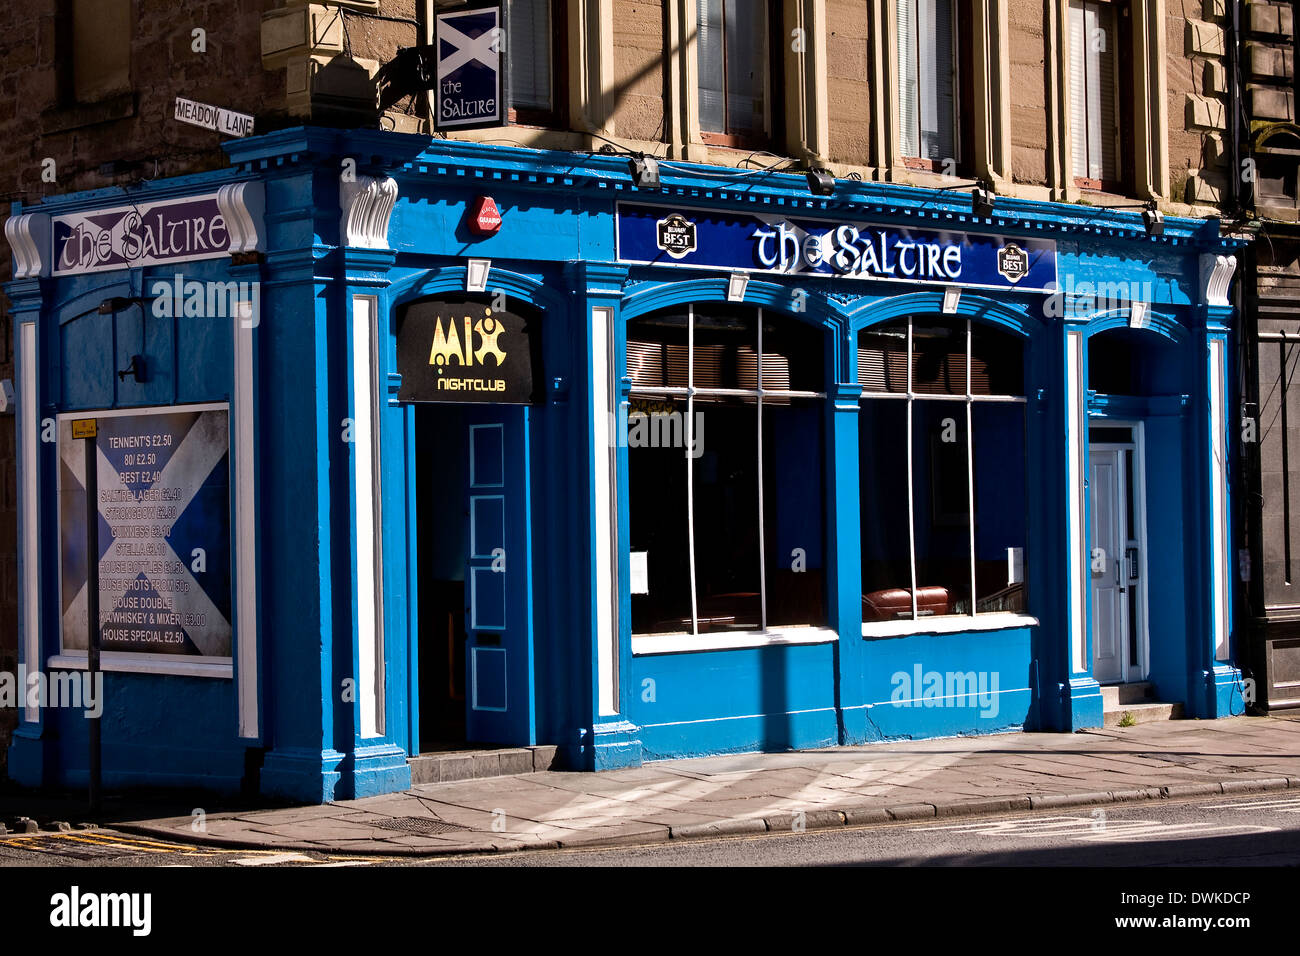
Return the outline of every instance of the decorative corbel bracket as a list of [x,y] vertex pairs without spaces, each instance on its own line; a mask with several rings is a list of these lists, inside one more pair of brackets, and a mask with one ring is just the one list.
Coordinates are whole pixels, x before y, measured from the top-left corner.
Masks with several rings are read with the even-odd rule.
[[1231,303],[1228,298],[1228,290],[1237,265],[1237,257],[1207,253],[1200,256],[1200,277],[1204,304],[1208,306],[1230,307]]
[[341,244],[347,247],[375,249],[388,249],[388,227],[398,194],[397,182],[389,177],[378,178],[359,174],[354,181],[340,181],[340,205],[341,211],[340,234]]
[[223,185],[217,192],[217,203],[225,222],[230,239],[229,251],[231,255],[265,251],[265,231],[264,227],[265,195],[264,184],[258,180]]
[[5,235],[13,254],[14,264],[13,279],[24,279],[44,277],[50,274],[52,263],[52,253],[50,223],[49,215],[40,213],[12,216],[5,221]]

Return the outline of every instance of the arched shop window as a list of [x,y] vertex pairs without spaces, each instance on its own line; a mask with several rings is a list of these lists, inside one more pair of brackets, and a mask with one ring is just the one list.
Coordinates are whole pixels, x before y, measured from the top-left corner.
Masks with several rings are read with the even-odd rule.
[[1026,458],[1023,352],[1017,337],[969,320],[916,316],[861,331],[858,344],[859,380],[863,388],[859,420],[863,614],[865,623],[1025,610]]
[[632,630],[634,634],[765,630],[770,627],[825,624],[823,332],[794,320],[753,308],[708,304],[656,314],[627,323],[627,372],[631,385],[628,415],[618,426],[628,447]]

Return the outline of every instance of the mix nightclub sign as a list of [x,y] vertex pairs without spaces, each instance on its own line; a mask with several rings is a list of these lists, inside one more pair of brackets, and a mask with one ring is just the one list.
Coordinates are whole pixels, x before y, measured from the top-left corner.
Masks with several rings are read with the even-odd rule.
[[417,301],[405,307],[400,319],[397,340],[397,365],[401,380],[397,400],[413,402],[486,402],[527,405],[533,401],[534,382],[543,380],[535,366],[540,358],[535,324],[526,317],[506,311],[495,310],[482,301],[439,299]]
[[617,212],[618,259],[626,262],[874,280],[950,284],[999,289],[1049,291],[1057,287],[1056,242],[1034,238],[1012,240],[994,235],[937,231],[790,216],[772,216],[720,210],[692,210],[620,203]]
[[[230,659],[232,650],[228,409],[223,405],[136,409],[124,414],[99,413],[94,441],[98,470],[100,648],[106,651]],[[72,415],[59,420],[59,511],[63,649],[73,651],[87,650],[86,442],[74,437]]]
[[61,215],[52,216],[52,234],[55,276],[228,256],[230,237],[215,194]]

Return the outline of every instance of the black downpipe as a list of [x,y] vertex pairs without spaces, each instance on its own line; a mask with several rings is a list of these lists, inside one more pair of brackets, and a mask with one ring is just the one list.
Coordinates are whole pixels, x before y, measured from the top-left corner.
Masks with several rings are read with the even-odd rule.
[[1240,68],[1241,46],[1240,0],[1229,0],[1229,33],[1226,52],[1226,74],[1229,120],[1228,124],[1230,168],[1227,175],[1228,195],[1228,212],[1233,222],[1239,222],[1247,205],[1243,197],[1245,190],[1243,183],[1241,130],[1243,121]]

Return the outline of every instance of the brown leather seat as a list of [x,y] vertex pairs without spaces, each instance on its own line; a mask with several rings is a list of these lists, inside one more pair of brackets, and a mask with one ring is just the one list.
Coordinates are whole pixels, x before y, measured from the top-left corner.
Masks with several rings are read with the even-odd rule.
[[[872,592],[863,596],[863,621],[884,621],[910,618],[912,611],[911,589],[892,588]],[[947,588],[935,586],[926,586],[916,588],[918,616],[942,615],[951,613],[950,598]]]

